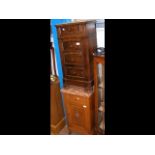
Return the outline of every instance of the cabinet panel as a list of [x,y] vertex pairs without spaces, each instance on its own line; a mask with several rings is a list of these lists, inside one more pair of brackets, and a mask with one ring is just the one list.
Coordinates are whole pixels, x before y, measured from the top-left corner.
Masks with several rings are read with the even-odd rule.
[[77,68],[73,67],[65,67],[65,76],[70,76],[74,77],[83,78],[85,77],[85,72],[84,68],[80,68],[76,67]]
[[78,105],[82,105],[86,104],[85,98],[81,96],[77,95],[70,95],[69,98],[69,102],[70,104],[75,103]]
[[81,104],[75,103],[77,102],[68,101],[68,110],[69,112],[68,119],[70,126],[70,128],[72,128],[78,131],[79,129],[79,131],[88,132],[90,129],[90,109],[89,105],[86,104],[86,102],[82,102]]
[[64,54],[64,61],[65,65],[71,65],[84,66],[84,62],[83,55],[74,53],[73,54],[71,53],[66,53],[68,54]]
[[80,40],[71,40],[67,41],[63,41],[63,49],[66,50],[81,50],[82,48],[82,44]]
[[72,25],[71,23],[68,27],[67,23],[66,25],[62,24],[62,25],[57,26],[59,32],[58,35],[60,37],[66,37],[72,35],[74,35],[79,34],[77,35],[81,34],[81,35],[85,32],[85,28],[84,25],[78,24]]
[[71,126],[77,127],[81,128],[86,129],[85,125],[87,124],[86,119],[86,113],[87,115],[85,108],[77,104],[73,103],[72,103],[68,106],[70,106],[70,118]]

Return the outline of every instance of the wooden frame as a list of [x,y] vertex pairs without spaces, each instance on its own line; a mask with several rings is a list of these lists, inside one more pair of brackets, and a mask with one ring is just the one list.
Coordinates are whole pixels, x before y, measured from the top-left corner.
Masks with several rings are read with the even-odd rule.
[[[98,92],[98,76],[97,65],[99,64],[103,64],[104,66],[105,62],[105,56],[101,55],[103,56],[100,56],[94,55],[94,87],[95,93],[94,91],[95,95],[95,130],[96,134],[102,134],[105,132],[99,128],[98,123],[98,110],[99,106],[97,105],[99,105],[98,96],[99,95]],[[105,125],[105,120],[104,122],[104,127]],[[105,110],[105,105],[104,108]],[[105,114],[104,115],[105,117]]]

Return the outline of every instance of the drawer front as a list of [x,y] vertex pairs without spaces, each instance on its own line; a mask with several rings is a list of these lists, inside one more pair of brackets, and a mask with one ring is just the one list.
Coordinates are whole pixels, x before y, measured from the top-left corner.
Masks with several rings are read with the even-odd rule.
[[[89,105],[85,97],[84,96],[76,95],[77,94],[72,94],[64,93],[64,102],[65,104],[68,108],[67,109],[72,105],[77,106],[83,109],[84,109],[88,108],[89,110]],[[78,91],[80,91],[79,89]],[[76,93],[78,94],[78,92]]]
[[63,41],[63,49],[66,50],[81,50],[82,49],[82,45],[81,41],[77,41],[73,40],[75,41]]
[[85,103],[85,98],[81,96],[75,95],[70,95],[69,98],[69,103],[71,104],[75,103],[81,105]]
[[84,25],[64,25],[59,27],[58,28],[59,32],[59,36],[62,37],[68,36],[72,35],[81,34],[85,31],[85,29]]
[[65,70],[65,76],[70,76],[74,77],[83,78],[85,77],[85,72],[84,68],[79,68],[75,67],[77,68],[71,67],[66,67],[64,68]]
[[79,54],[74,54],[66,53],[68,54],[64,54],[64,63],[67,65],[73,65],[71,64],[76,65],[80,65],[78,66],[84,65],[83,55]]

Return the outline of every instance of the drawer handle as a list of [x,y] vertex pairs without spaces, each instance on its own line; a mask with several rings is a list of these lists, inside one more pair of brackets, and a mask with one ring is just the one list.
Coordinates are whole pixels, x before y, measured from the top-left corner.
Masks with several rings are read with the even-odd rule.
[[80,44],[80,42],[76,42],[76,45],[79,46]]
[[65,31],[65,28],[62,28],[62,31]]
[[83,105],[83,108],[87,108],[87,106],[85,105]]
[[76,100],[80,100],[79,96],[78,98],[77,96]]

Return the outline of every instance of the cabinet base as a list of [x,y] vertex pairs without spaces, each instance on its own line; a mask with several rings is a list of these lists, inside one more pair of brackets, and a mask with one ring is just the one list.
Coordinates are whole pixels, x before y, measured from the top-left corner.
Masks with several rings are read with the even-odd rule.
[[68,132],[69,130],[68,134],[77,133],[83,135],[94,135],[95,134],[94,130],[89,131],[85,131],[77,129],[71,128],[68,127]]
[[92,90],[94,83],[93,79],[92,81],[83,81],[71,79],[67,79],[65,78],[63,79],[64,83],[64,87],[71,86],[76,86],[85,88],[86,91]]
[[51,134],[55,134],[53,135],[59,134],[59,133],[61,130],[62,129],[65,127],[66,123],[65,122],[65,118],[61,119],[56,125],[51,125]]

